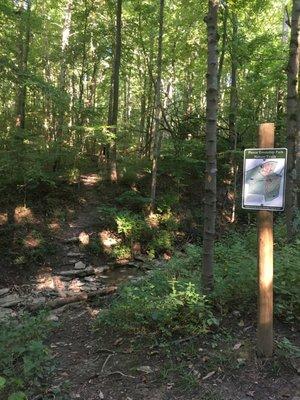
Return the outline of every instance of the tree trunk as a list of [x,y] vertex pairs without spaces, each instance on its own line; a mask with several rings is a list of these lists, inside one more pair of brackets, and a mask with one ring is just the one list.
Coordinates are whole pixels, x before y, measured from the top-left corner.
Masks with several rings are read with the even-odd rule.
[[[71,25],[72,12],[73,0],[68,0],[65,10],[64,17],[61,42],[60,68],[59,81],[59,89],[62,95],[65,95],[66,87],[67,63],[66,58],[66,54],[69,42]],[[63,100],[63,104],[59,108],[57,126],[57,133],[60,138],[63,133],[63,129],[65,117],[65,113],[67,106]]]
[[78,126],[82,126],[84,122],[84,96],[85,82],[85,78],[87,67],[86,69],[88,55],[87,54],[87,47],[86,40],[88,25],[88,20],[90,12],[90,9],[87,8],[87,5],[85,1],[85,11],[84,28],[82,33],[83,41],[82,59],[81,64],[81,70],[79,78],[79,86],[78,107],[79,107],[77,119],[77,124]]
[[222,35],[221,51],[220,56],[218,70],[218,86],[220,89],[220,85],[222,74],[225,56],[226,47],[227,33],[227,29],[228,11],[228,7],[229,6],[225,5],[223,13]]
[[20,3],[20,27],[18,48],[19,52],[18,57],[18,71],[19,81],[17,85],[16,108],[16,123],[18,138],[23,143],[23,136],[25,128],[26,110],[26,104],[27,88],[26,77],[28,66],[28,60],[30,41],[30,26],[31,4],[31,0],[25,0]]
[[238,102],[237,93],[237,71],[238,65],[237,60],[238,42],[237,44],[238,26],[237,16],[234,13],[232,16],[232,38],[231,61],[231,75],[230,98],[229,123],[229,134],[232,153],[230,161],[231,175],[231,191],[230,195],[231,211],[231,216],[230,221],[231,223],[235,222],[236,199],[237,173],[237,165],[235,159],[235,153],[237,146],[237,139],[236,122]]
[[116,22],[115,45],[115,51],[114,56],[112,76],[111,97],[109,113],[108,120],[108,124],[111,134],[114,136],[110,145],[109,154],[109,164],[110,182],[116,182],[118,178],[117,173],[117,151],[116,147],[117,133],[118,113],[119,103],[119,80],[121,60],[122,32],[122,0],[117,0],[116,13]]
[[[147,78],[146,74],[144,74],[143,83],[143,89],[140,100],[140,120],[139,127],[140,131],[139,142],[139,156],[142,157],[144,149],[145,141],[145,132],[146,112],[146,98],[147,82]],[[140,76],[140,81],[142,81],[141,77],[143,71],[141,71]]]
[[217,167],[216,156],[217,134],[218,95],[218,43],[217,25],[219,2],[218,0],[209,0],[208,5],[209,9],[205,21],[207,25],[208,43],[207,76],[207,91],[206,96],[207,100],[206,107],[206,163],[205,184],[204,207],[204,222],[202,278],[205,290],[211,290],[213,286],[213,260],[215,233],[216,211],[216,187]]
[[299,73],[300,51],[300,0],[293,0],[293,5],[291,23],[291,33],[289,57],[289,61],[287,71],[288,82],[287,105],[287,140],[288,152],[287,175],[287,193],[286,216],[288,240],[292,241],[295,237],[297,232],[296,218],[297,210],[297,182],[299,186],[299,174],[297,175],[297,169],[299,173],[300,151],[299,147],[300,139],[299,93]]
[[150,211],[153,212],[155,207],[156,195],[157,177],[157,173],[158,161],[160,154],[161,135],[160,130],[161,108],[161,87],[162,65],[162,45],[163,39],[164,17],[164,0],[160,0],[159,23],[158,47],[157,60],[157,75],[155,91],[154,116],[154,124],[153,137],[154,145],[153,150],[152,171],[151,190],[151,194]]

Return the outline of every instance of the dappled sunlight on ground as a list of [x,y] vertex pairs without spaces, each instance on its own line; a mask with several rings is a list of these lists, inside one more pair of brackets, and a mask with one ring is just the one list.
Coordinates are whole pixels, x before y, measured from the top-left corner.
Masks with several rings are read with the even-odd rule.
[[34,237],[33,233],[29,233],[26,237],[27,238],[23,239],[23,244],[24,242],[25,247],[30,248],[35,248],[39,247],[41,243],[41,239]]
[[38,220],[35,218],[33,213],[31,209],[26,207],[27,206],[18,206],[15,208],[14,215],[14,219],[17,224],[28,223],[38,223]]
[[48,224],[48,228],[52,231],[57,231],[61,229],[61,226],[59,222],[55,220],[53,221],[52,222]]
[[94,308],[90,306],[87,306],[86,309],[89,314],[92,318],[96,318],[99,315],[100,311],[98,308]]
[[50,276],[40,275],[42,276],[37,276],[37,284],[36,288],[41,291],[44,290],[53,290],[57,291],[63,298],[65,296],[65,292],[66,286],[65,282],[62,281],[60,277],[56,276]]
[[82,175],[81,178],[81,182],[82,182],[84,186],[94,186],[103,180],[102,179],[99,174],[88,174],[86,175]]
[[68,290],[75,293],[78,293],[82,291],[82,288],[83,282],[76,278],[71,281],[70,281],[69,285]]
[[121,239],[116,237],[116,235],[112,232],[105,230],[98,234],[100,241],[102,245],[105,250],[111,250],[111,248],[121,242]]
[[80,243],[85,246],[89,244],[90,240],[89,234],[83,231],[79,234],[78,238]]
[[160,219],[160,215],[152,213],[146,218],[147,225],[151,228],[154,228],[159,227]]
[[3,225],[5,225],[8,221],[8,214],[6,213],[0,213],[0,226]]

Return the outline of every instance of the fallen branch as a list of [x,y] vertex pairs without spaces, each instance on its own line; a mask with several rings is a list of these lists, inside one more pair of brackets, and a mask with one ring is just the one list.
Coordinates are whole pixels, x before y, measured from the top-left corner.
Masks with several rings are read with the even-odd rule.
[[85,293],[80,293],[73,296],[66,297],[62,298],[58,298],[54,300],[43,303],[41,302],[36,304],[28,305],[27,307],[30,311],[34,311],[38,310],[42,308],[49,309],[55,309],[67,304],[72,303],[91,300],[99,296],[99,297],[107,295],[111,295],[117,291],[117,286],[110,286],[93,292]]

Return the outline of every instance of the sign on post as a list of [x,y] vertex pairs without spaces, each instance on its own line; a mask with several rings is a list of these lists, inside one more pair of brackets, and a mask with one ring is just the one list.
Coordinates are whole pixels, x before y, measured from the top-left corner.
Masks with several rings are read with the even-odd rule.
[[264,123],[259,126],[258,137],[258,148],[254,149],[245,149],[244,156],[243,187],[242,204],[243,209],[257,210],[258,257],[257,261],[258,269],[258,313],[257,344],[259,352],[268,357],[272,355],[273,347],[273,211],[280,211],[284,210],[285,202],[285,188],[287,156],[287,149],[283,148],[274,148],[275,127],[273,123]]
[[286,178],[287,148],[262,148],[260,149],[246,149],[244,153],[243,193],[242,198],[242,207],[245,209],[259,210],[282,211],[284,210],[285,202],[285,184]]

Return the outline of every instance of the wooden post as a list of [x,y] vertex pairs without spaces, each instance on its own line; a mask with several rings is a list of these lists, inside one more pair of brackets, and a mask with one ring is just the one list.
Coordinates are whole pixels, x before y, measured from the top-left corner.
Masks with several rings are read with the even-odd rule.
[[[272,356],[273,346],[273,211],[261,210],[258,213],[257,225],[258,223],[258,287],[259,291],[258,296],[258,349],[261,354],[267,357]],[[273,123],[265,123],[260,125],[259,129],[258,146],[260,148],[274,148],[274,133],[275,129]]]

